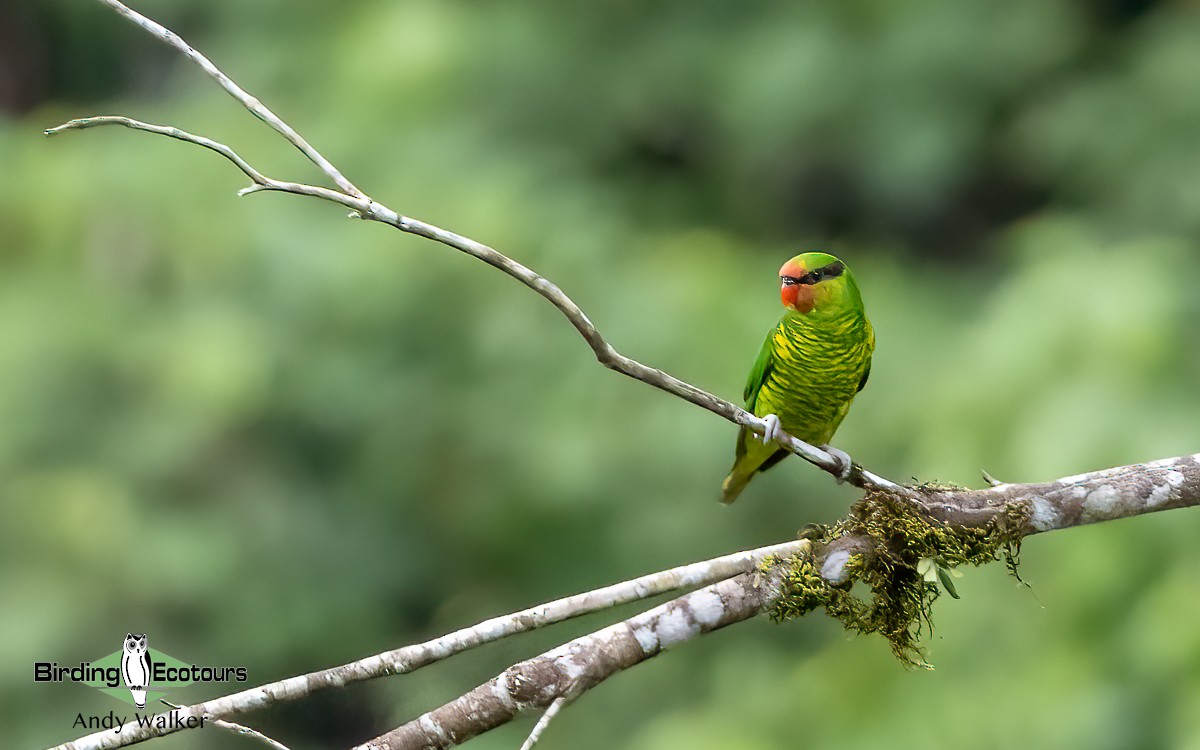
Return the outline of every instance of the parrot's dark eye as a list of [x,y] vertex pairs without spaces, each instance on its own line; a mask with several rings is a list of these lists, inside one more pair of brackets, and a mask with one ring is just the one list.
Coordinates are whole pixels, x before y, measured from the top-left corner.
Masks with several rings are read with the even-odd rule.
[[783,285],[787,286],[799,284],[804,283],[803,279],[795,277],[789,276],[781,276],[780,278]]

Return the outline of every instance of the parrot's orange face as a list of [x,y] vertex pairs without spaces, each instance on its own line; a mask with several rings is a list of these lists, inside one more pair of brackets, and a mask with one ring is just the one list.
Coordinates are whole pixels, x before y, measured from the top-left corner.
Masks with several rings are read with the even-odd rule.
[[813,285],[802,283],[802,279],[806,278],[809,272],[797,259],[793,258],[782,265],[779,271],[781,286],[781,299],[784,306],[795,311],[806,314],[810,312],[815,306]]
[[781,301],[785,307],[803,314],[811,312],[827,295],[828,290],[823,288],[823,282],[841,277],[846,268],[839,260],[817,269],[808,269],[801,259],[804,256],[797,256],[784,263],[779,270],[781,285]]

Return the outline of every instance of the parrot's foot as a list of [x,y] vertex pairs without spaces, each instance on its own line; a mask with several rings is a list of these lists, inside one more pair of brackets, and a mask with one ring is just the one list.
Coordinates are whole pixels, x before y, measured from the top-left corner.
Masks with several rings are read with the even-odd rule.
[[842,483],[849,478],[852,466],[852,459],[848,454],[828,444],[820,446],[822,450],[826,451],[839,465],[839,470],[837,476],[838,483]]
[[762,419],[765,428],[764,433],[760,438],[764,444],[776,440],[781,432],[780,423],[776,414],[766,414]]

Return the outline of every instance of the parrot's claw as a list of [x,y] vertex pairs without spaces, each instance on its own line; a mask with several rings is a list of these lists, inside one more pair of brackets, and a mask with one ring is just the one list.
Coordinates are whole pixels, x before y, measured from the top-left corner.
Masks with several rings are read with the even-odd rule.
[[838,483],[842,483],[848,479],[850,475],[852,467],[852,459],[848,454],[830,445],[826,445],[819,446],[830,455],[840,467],[837,475],[836,475]]
[[760,439],[764,444],[769,443],[777,439],[781,431],[778,416],[772,413],[763,417],[764,428],[764,432]]

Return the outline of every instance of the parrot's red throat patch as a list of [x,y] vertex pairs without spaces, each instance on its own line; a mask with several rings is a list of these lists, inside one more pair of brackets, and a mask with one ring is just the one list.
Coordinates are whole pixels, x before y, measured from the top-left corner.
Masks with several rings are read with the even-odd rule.
[[781,287],[781,300],[784,306],[788,308],[804,314],[811,312],[815,306],[814,287],[810,285],[806,285],[784,281]]

